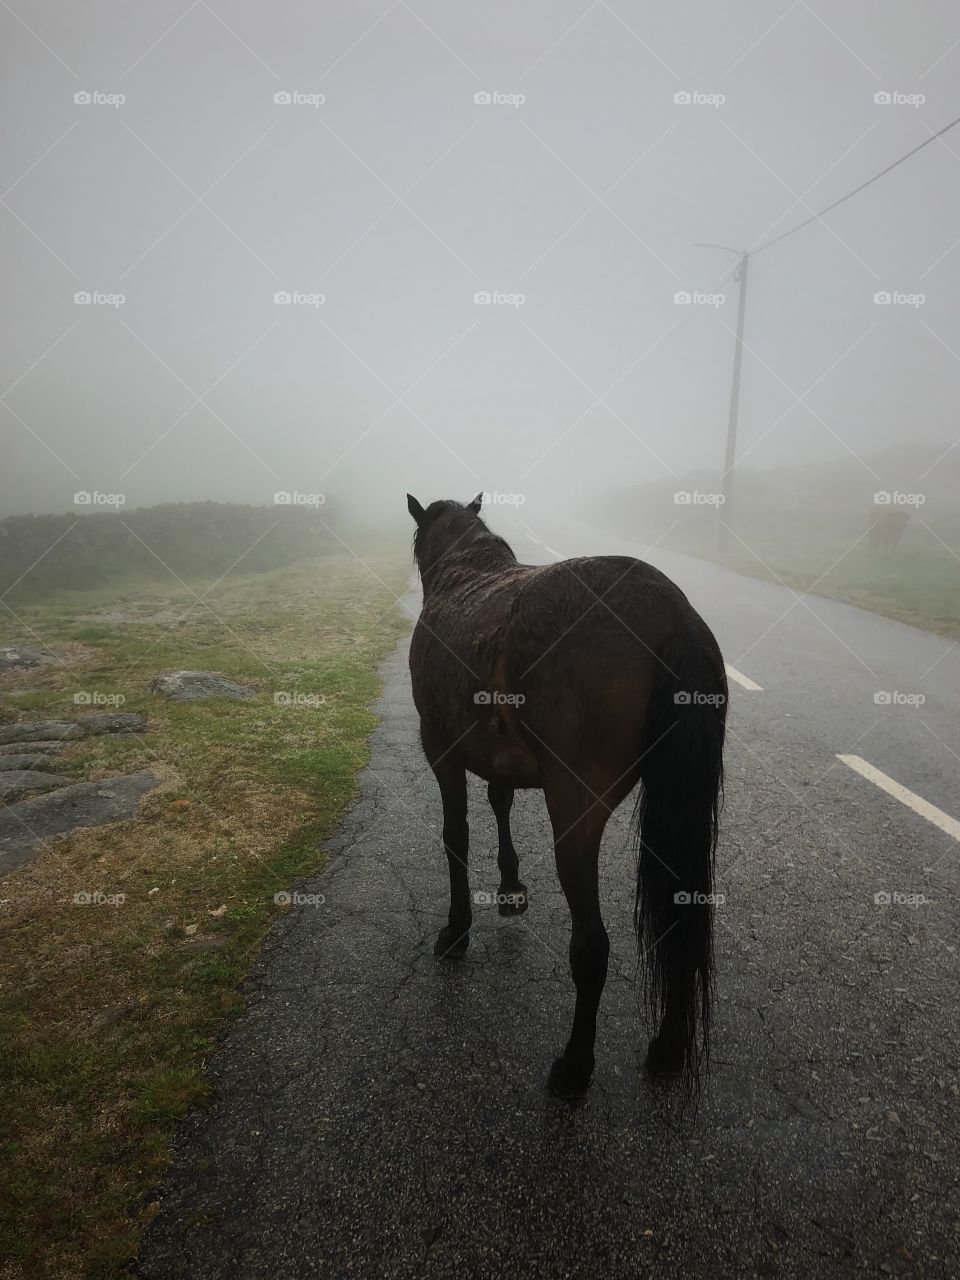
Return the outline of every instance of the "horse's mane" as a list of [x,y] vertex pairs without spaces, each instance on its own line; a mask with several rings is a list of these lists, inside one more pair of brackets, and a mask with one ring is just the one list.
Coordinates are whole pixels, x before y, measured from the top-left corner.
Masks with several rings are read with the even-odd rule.
[[436,552],[433,568],[443,559],[474,568],[492,568],[505,563],[517,563],[517,558],[509,544],[504,538],[490,530],[482,518],[456,502],[443,501],[432,504],[427,508],[422,521],[416,527],[413,539],[413,554],[416,562],[423,571],[423,557],[426,539],[443,520],[445,537]]

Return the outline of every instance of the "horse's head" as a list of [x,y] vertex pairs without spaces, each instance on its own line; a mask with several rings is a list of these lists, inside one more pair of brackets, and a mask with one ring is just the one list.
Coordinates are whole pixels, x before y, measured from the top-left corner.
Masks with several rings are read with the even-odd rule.
[[494,537],[480,516],[483,494],[479,493],[470,503],[462,504],[454,500],[438,500],[424,508],[413,495],[407,494],[408,509],[416,524],[413,547],[414,555],[422,580],[426,578],[447,552],[457,549],[465,551],[481,538],[485,541]]
[[473,516],[478,516],[481,508],[483,496],[482,491],[468,504],[461,504],[453,500],[441,500],[433,502],[425,509],[413,495],[407,494],[408,511],[417,524],[418,532],[439,517],[466,513]]

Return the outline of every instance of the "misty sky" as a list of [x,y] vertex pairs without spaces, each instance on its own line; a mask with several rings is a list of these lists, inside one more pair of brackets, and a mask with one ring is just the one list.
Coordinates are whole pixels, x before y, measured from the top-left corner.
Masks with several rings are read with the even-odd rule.
[[[348,5],[162,0],[148,4],[14,0],[0,9],[3,73],[2,227],[6,281],[0,367],[3,458],[0,514],[70,510],[76,489],[125,493],[128,506],[208,498],[268,503],[277,489],[341,494],[370,507],[496,488],[562,504],[572,496],[722,462],[735,318],[734,282],[719,307],[676,305],[675,292],[715,291],[733,256],[693,246],[699,241],[753,247],[821,209],[960,114],[960,9],[948,1],[636,5],[568,0],[523,5],[357,0]],[[759,467],[869,453],[906,439],[948,445],[960,435],[960,126],[835,212],[754,259],[750,269],[741,427],[743,464]],[[878,291],[926,295],[922,305],[874,303]],[[126,295],[123,305],[74,303],[79,292]],[[274,303],[276,292],[324,295],[323,305]],[[522,305],[474,303],[482,291],[526,296]],[[874,103],[874,94],[924,95],[925,102]],[[76,94],[125,95],[125,102],[73,102]],[[677,104],[679,92],[712,100]],[[274,103],[278,92],[309,100]]]

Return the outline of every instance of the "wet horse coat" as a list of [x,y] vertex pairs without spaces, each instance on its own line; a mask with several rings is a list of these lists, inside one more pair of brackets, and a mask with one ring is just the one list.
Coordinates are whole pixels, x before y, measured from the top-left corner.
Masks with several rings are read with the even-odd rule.
[[467,867],[466,770],[486,780],[498,827],[501,914],[523,913],[529,905],[508,823],[515,788],[542,788],[553,830],[557,870],[573,918],[570,957],[577,998],[571,1038],[551,1069],[550,1086],[564,1097],[583,1093],[593,1073],[596,1014],[606,975],[609,946],[600,911],[597,862],[603,831],[610,814],[640,782],[636,921],[649,1003],[659,1026],[646,1061],[650,1070],[695,1081],[708,1045],[712,959],[712,887],[727,689],[722,657],[711,632],[678,588],[654,567],[626,556],[577,558],[545,566],[520,565],[507,543],[489,530],[479,515],[480,503],[435,502],[425,509],[408,495],[408,507],[417,524],[414,549],[425,598],[411,646],[410,667],[423,747],[440,787],[450,883],[450,915],[434,949],[441,958],[457,958],[467,948],[472,920]]

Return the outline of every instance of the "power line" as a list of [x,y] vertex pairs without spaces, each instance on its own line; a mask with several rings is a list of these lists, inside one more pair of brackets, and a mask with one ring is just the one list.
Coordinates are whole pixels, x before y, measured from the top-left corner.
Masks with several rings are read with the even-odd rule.
[[[725,270],[710,292],[715,292],[742,271],[745,259],[773,246],[813,222],[821,219],[827,214],[868,187],[960,123],[960,115],[919,144],[864,182],[817,213],[812,215],[773,239],[761,244],[755,249],[741,251],[731,248],[730,251],[738,255],[737,260]],[[676,325],[666,332],[658,342],[679,332],[699,314],[708,309],[705,303],[692,305],[690,312]],[[703,246],[718,248],[728,248],[728,246]]]
[[778,243],[813,222],[821,219],[827,214],[890,172],[912,156],[960,123],[960,116],[949,123],[854,189],[838,199],[819,212],[812,215],[782,234],[750,251],[752,256]]

